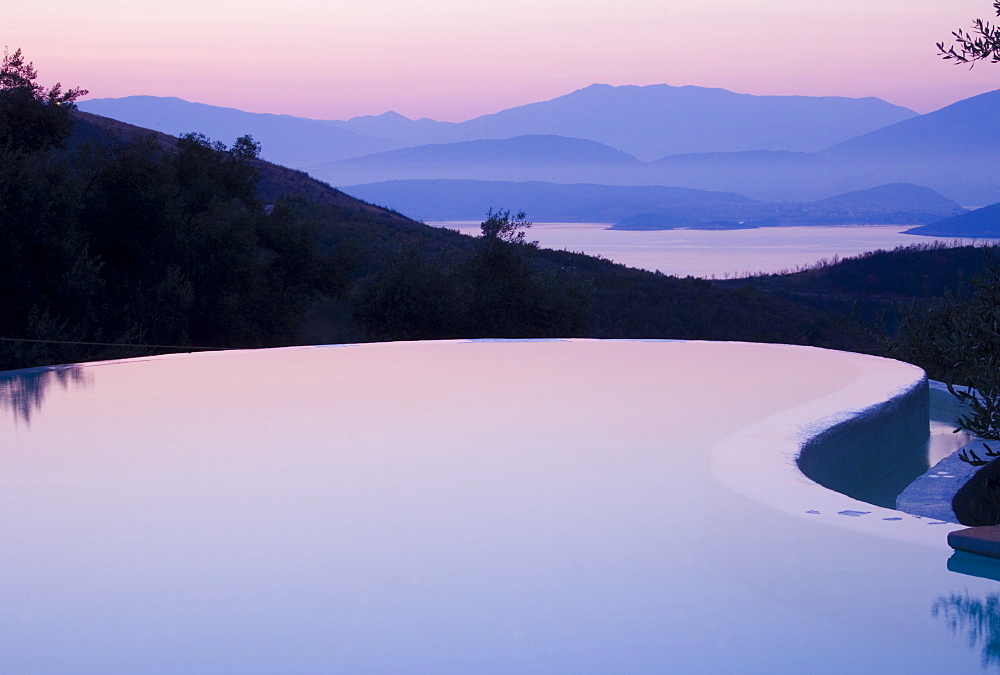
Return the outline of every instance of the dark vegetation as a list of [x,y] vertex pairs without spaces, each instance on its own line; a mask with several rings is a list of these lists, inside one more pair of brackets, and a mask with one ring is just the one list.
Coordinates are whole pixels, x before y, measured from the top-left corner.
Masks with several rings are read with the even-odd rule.
[[260,148],[247,136],[228,149],[194,133],[164,145],[151,135],[118,140],[105,133],[102,140],[70,138],[74,127],[73,102],[83,91],[62,92],[59,84],[47,91],[35,82],[36,72],[19,51],[5,54],[0,74],[0,227],[0,368],[140,353],[121,345],[211,346],[242,347],[282,344],[295,339],[304,309],[319,295],[343,292],[345,280],[333,256],[316,244],[314,224],[300,214],[295,204],[282,202],[267,210],[256,193],[257,172],[252,163]]
[[491,214],[479,239],[425,226],[396,213],[360,202],[300,173],[256,160],[258,146],[247,136],[228,149],[196,133],[176,139],[73,111],[77,90],[43,92],[35,83],[35,71],[18,52],[5,56],[0,101],[3,129],[0,163],[0,368],[11,368],[180,350],[270,346],[302,343],[455,337],[559,337],[723,339],[796,343],[863,349],[874,343],[848,319],[749,289],[727,289],[703,280],[674,278],[632,269],[580,254],[543,250],[522,238],[524,222],[506,212]]
[[966,281],[985,274],[992,265],[1000,263],[1000,249],[993,246],[948,245],[940,243],[918,243],[889,251],[881,250],[869,252],[850,258],[820,261],[809,268],[777,274],[764,274],[742,279],[719,281],[725,287],[752,286],[760,291],[798,302],[822,311],[855,317],[872,332],[892,337],[905,317],[935,304],[935,299],[967,292]]
[[878,251],[784,275],[766,275],[722,284],[745,284],[823,310],[854,315],[883,344],[878,353],[922,366],[931,378],[947,383],[951,392],[970,409],[958,418],[957,425],[983,439],[1000,440],[1000,247],[995,245],[975,247],[935,244],[904,247],[891,251]]
[[506,211],[490,212],[477,239],[418,223],[394,212],[360,202],[304,174],[257,160],[258,146],[246,136],[227,149],[194,132],[176,139],[73,110],[77,90],[41,90],[32,67],[16,52],[5,57],[0,102],[0,368],[12,368],[172,351],[375,340],[474,337],[555,337],[711,339],[805,344],[878,353],[892,347],[876,328],[880,319],[891,334],[903,315],[896,307],[900,301],[931,311],[933,298],[958,289],[961,278],[978,275],[986,264],[981,250],[933,247],[878,253],[793,274],[720,282],[650,273],[581,254],[541,249],[525,235],[531,223]]

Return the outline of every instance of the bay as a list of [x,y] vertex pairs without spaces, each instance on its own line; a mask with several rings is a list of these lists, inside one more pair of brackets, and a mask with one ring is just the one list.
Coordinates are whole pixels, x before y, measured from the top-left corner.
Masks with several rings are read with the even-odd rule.
[[[937,241],[948,243],[983,243],[979,240],[918,236],[901,234],[911,226],[798,226],[716,231],[683,229],[646,231],[610,230],[610,223],[535,223],[528,233],[529,239],[538,241],[541,247],[597,255],[628,266],[682,277],[721,278],[743,277],[761,273],[792,272],[818,263],[881,249],[890,250],[900,246],[931,243]],[[475,221],[436,221],[428,225],[454,229],[473,236],[480,235],[480,223]]]

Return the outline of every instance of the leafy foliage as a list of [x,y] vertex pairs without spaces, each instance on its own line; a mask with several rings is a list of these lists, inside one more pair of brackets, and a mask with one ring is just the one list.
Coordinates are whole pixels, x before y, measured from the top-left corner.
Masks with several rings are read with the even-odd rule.
[[199,134],[186,134],[169,145],[150,135],[92,144],[66,151],[63,126],[38,126],[37,120],[48,115],[73,123],[68,107],[81,90],[61,91],[58,85],[46,91],[34,84],[35,70],[17,52],[5,56],[0,94],[0,115],[12,137],[36,140],[4,145],[0,167],[0,338],[0,368],[146,353],[160,345],[199,348],[249,347],[287,344],[296,340],[309,304],[318,297],[342,293],[346,276],[335,271],[334,256],[318,247],[314,224],[285,200],[266,207],[257,197],[259,144],[247,135],[228,148]]
[[958,456],[961,461],[968,463],[974,466],[984,466],[990,463],[994,459],[1000,456],[1000,452],[994,451],[988,444],[982,443],[985,449],[984,454],[991,459],[983,459],[975,452],[974,448],[970,448],[961,450]]
[[[944,41],[936,44],[939,52],[945,60],[951,60],[958,64],[966,64],[973,65],[978,61],[988,60],[994,63],[1000,63],[1000,27],[978,18],[973,21],[971,30],[965,30],[959,29],[951,33],[955,43],[946,48]],[[995,0],[993,7],[1000,18],[1000,0]]]
[[175,139],[79,112],[73,134],[61,150],[56,142],[0,166],[0,368],[149,354],[165,345],[216,348],[353,341],[463,337],[557,337],[706,339],[780,342],[866,350],[878,345],[852,321],[770,293],[631,269],[597,257],[540,248],[527,239],[525,215],[488,211],[482,236],[473,239],[446,229],[429,227],[397,213],[358,201],[304,174],[256,160],[258,145],[247,136],[229,149],[196,133]]
[[535,252],[537,243],[525,241],[524,231],[529,225],[523,212],[511,219],[509,211],[490,212],[481,226],[482,234],[471,251],[462,256],[436,257],[425,255],[420,248],[410,248],[371,281],[359,295],[353,313],[368,335],[377,339],[427,339],[453,337],[489,337],[510,338],[567,336],[578,334],[586,328],[590,304],[590,287],[580,276],[570,271],[537,264],[530,254]]
[[532,223],[526,220],[526,213],[521,211],[511,218],[510,210],[499,210],[495,212],[489,208],[486,220],[481,223],[481,237],[488,242],[498,241],[510,244],[519,244],[528,245],[537,248],[538,241],[526,241],[526,230],[532,227]]
[[971,280],[961,292],[949,293],[928,307],[921,308],[914,306],[902,324],[895,340],[891,343],[893,355],[925,367],[931,377],[945,381],[953,395],[969,406],[970,412],[961,415],[957,421],[958,426],[981,438],[1000,440],[1000,268],[993,266],[982,276]]
[[3,60],[0,64],[0,157],[8,162],[12,154],[35,152],[52,147],[62,147],[69,135],[72,127],[72,111],[75,107],[74,101],[88,92],[77,87],[64,91],[59,83],[47,89],[36,82],[37,72],[32,63],[26,61],[20,49],[11,54],[5,47]]

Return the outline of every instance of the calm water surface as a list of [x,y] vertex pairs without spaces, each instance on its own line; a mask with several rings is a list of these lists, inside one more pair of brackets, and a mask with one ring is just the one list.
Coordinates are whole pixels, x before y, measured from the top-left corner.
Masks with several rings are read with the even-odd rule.
[[[945,539],[949,526],[866,505],[810,483],[724,462],[717,453],[747,451],[745,429],[803,410],[821,411],[868,376],[873,357],[787,346],[704,343],[564,341],[528,342],[479,341],[345,346],[183,355],[79,366],[54,375],[0,373],[0,672],[420,672],[940,673],[996,669],[1000,584],[955,570]],[[913,381],[912,367],[888,362],[879,385]],[[738,488],[768,481],[765,502]],[[997,575],[988,563],[977,573]]]
[[[529,239],[538,240],[542,247],[598,255],[629,266],[672,275],[725,278],[764,272],[768,273],[789,271],[837,256],[841,258],[875,250],[935,241],[955,242],[954,238],[927,237],[900,234],[911,226],[890,226],[823,227],[813,226],[762,228],[746,230],[711,231],[687,230],[631,231],[608,230],[609,223],[536,223],[528,232]],[[476,237],[480,232],[479,223],[470,221],[430,222],[434,226],[448,227]]]

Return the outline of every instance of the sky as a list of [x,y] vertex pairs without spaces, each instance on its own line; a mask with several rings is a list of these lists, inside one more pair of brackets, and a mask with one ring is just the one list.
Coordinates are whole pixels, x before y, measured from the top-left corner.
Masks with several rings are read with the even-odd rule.
[[464,0],[120,0],[39,0],[5,7],[1,41],[12,50],[20,48],[38,70],[40,83],[86,87],[90,98],[156,94],[238,109],[340,120],[392,110],[412,118],[461,121],[514,106],[553,98],[595,83],[696,85],[761,95],[873,96],[925,113],[982,92],[1000,89],[1000,65],[956,66],[939,58],[935,44],[978,17],[995,18],[991,0],[618,0],[491,0],[487,3]]

